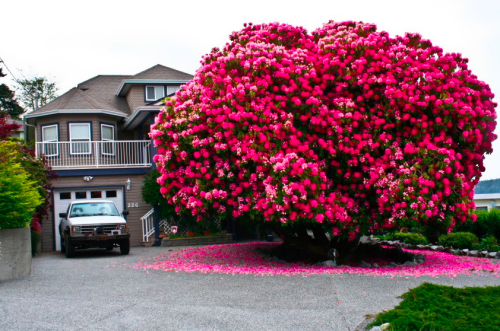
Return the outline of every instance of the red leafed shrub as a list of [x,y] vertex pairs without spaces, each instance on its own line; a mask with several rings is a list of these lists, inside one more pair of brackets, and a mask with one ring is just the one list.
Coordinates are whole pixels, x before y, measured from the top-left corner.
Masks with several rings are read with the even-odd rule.
[[278,23],[246,26],[243,30],[233,33],[224,50],[215,49],[204,57],[195,78],[168,100],[150,133],[159,152],[154,159],[162,175],[158,179],[162,193],[178,212],[190,212],[201,220],[205,214],[229,215],[237,219],[243,216],[274,223],[319,225],[332,234],[352,239],[362,233],[395,226],[426,224],[446,229],[471,217],[473,189],[481,176],[484,154],[492,152],[496,116],[493,95],[488,86],[471,73],[467,66],[467,60],[457,53],[443,54],[442,50],[417,34],[393,37],[376,30],[376,25],[357,22],[328,23],[310,34],[302,28]]

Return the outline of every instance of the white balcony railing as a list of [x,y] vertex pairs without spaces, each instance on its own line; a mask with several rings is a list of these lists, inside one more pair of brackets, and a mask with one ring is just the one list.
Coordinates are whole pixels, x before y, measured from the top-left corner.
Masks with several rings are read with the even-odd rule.
[[139,141],[95,141],[49,142],[36,142],[36,153],[37,157],[45,156],[49,165],[55,170],[64,168],[69,169],[98,168],[137,167],[149,167],[152,165],[151,152],[151,140],[143,140]]

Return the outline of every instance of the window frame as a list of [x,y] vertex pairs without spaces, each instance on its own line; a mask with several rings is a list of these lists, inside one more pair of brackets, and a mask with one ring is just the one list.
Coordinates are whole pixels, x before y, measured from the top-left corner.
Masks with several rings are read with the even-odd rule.
[[[70,155],[74,156],[85,155],[91,155],[92,153],[92,149],[91,145],[92,139],[92,122],[85,121],[83,122],[68,122],[68,136],[70,144]],[[75,140],[72,136],[72,126],[75,125],[88,125],[89,138],[88,143],[86,140],[82,140],[80,139],[75,141]],[[74,152],[73,149],[73,144],[77,144],[75,143],[88,144],[88,152]]]
[[[163,85],[146,85],[145,88],[145,101],[148,102],[157,101],[161,99],[166,97],[166,87]],[[154,88],[154,98],[152,99],[148,98],[148,88],[152,88],[150,87]],[[163,92],[163,96],[162,97],[158,97],[157,94],[157,88],[162,88]]]
[[[59,143],[58,145],[59,139],[59,124],[57,123],[53,123],[49,124],[46,124],[41,126],[41,140],[43,144],[42,150],[42,154],[43,154],[48,157],[52,157],[59,156]],[[44,131],[47,128],[52,128],[50,127],[55,127],[56,131],[56,139],[54,140],[45,140]],[[46,154],[45,152],[47,147],[45,143],[48,143],[56,143],[56,153],[54,154]]]
[[[114,143],[116,140],[116,126],[112,124],[100,122],[100,128],[101,148],[101,153],[102,155],[111,156],[115,156],[115,152],[116,152]],[[104,139],[103,128],[104,127],[108,127],[112,129],[112,138],[114,139]],[[106,153],[105,150],[104,146],[105,142],[111,143],[112,149],[111,153]]]

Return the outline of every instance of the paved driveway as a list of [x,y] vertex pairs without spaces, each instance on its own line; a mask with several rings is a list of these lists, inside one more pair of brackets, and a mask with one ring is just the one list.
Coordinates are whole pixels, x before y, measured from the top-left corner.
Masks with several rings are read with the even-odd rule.
[[389,309],[398,303],[397,296],[426,281],[453,286],[471,286],[500,285],[500,278],[494,277],[465,276],[454,279],[414,278],[393,280],[380,277],[349,275],[317,275],[308,277],[294,276],[290,277],[280,276],[268,277],[237,275],[212,275],[138,270],[131,267],[143,260],[150,260],[169,249],[160,247],[133,247],[129,256],[121,256],[118,252],[88,251],[79,253],[76,258],[68,259],[57,253],[40,256],[34,259],[32,277],[20,280],[0,282],[0,330],[227,330],[354,330],[367,314]]

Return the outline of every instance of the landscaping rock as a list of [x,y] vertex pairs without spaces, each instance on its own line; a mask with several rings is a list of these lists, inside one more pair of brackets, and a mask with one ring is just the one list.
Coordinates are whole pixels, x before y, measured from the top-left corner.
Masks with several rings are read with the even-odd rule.
[[324,265],[322,266],[332,267],[336,267],[337,265],[335,261],[333,260],[327,260],[322,263]]
[[391,262],[387,265],[392,268],[396,267],[400,266],[399,265],[393,262]]
[[379,265],[377,263],[373,263],[372,267],[375,268],[379,268]]
[[462,254],[460,255],[467,256],[469,255],[469,250],[467,249],[462,249]]
[[382,329],[378,326],[374,326],[376,327],[372,327],[369,331],[382,331]]
[[497,257],[498,253],[496,252],[489,252],[488,255],[489,258],[493,258]]
[[380,328],[382,331],[389,330],[390,323],[385,323],[381,325],[380,324]]
[[488,251],[484,250],[486,251],[481,251],[480,254],[481,257],[488,257]]
[[478,257],[479,255],[479,251],[475,250],[471,250],[469,253],[469,256]]
[[361,261],[361,267],[364,268],[371,268],[371,264],[368,263],[364,261]]
[[442,249],[441,252],[448,253],[450,253],[452,249],[453,248],[447,247],[446,247]]
[[401,265],[405,267],[413,266],[417,265],[417,263],[413,261],[407,261]]

